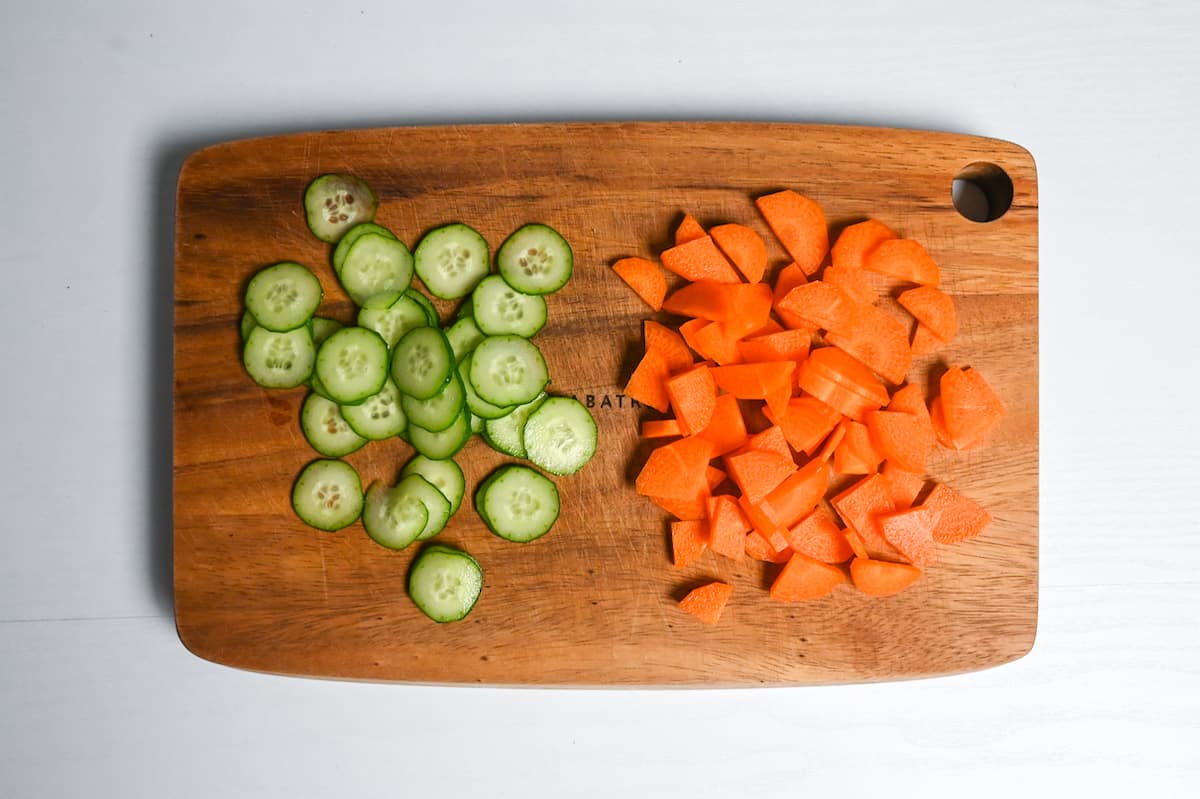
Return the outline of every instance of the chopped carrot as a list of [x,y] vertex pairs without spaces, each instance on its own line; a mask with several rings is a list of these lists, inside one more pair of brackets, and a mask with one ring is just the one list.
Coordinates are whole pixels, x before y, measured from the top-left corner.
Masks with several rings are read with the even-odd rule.
[[690,281],[713,281],[725,283],[741,283],[741,278],[711,238],[706,235],[665,250],[661,253],[661,260],[664,267],[670,271]]
[[667,289],[666,280],[659,266],[653,262],[643,258],[629,257],[620,259],[612,265],[614,272],[644,301],[655,311],[661,310]]
[[957,336],[957,318],[953,298],[933,286],[920,286],[901,293],[897,299],[900,305],[906,309],[914,318],[939,340],[948,343]]
[[793,263],[786,266],[778,273],[773,291],[773,309],[785,326],[790,329],[815,331],[815,327],[797,315],[779,307],[780,302],[793,289],[808,282],[808,278],[798,264]]
[[685,434],[698,433],[708,426],[715,408],[717,396],[717,386],[710,368],[701,364],[666,380],[666,386],[671,405],[682,429]]
[[777,551],[768,539],[756,530],[752,530],[746,534],[744,550],[746,555],[755,560],[772,563],[785,563],[792,555],[791,549],[786,547],[781,551]]
[[643,438],[656,438],[675,437],[684,435],[681,425],[677,419],[672,418],[661,420],[646,420],[642,422],[641,429],[641,434]]
[[939,518],[931,533],[936,542],[946,544],[955,543],[978,536],[992,522],[992,515],[978,504],[946,485],[939,483],[933,489],[920,507],[928,508],[939,514]]
[[838,236],[831,249],[831,260],[834,267],[856,270],[864,269],[866,257],[884,241],[897,238],[896,234],[882,222],[872,219],[848,226]]
[[719,620],[733,590],[731,585],[720,582],[713,582],[691,590],[679,603],[679,607],[685,612],[695,617],[706,624],[715,625]]
[[813,459],[785,479],[762,500],[756,504],[764,516],[776,527],[790,527],[809,513],[817,506],[827,490],[831,470],[826,462],[818,459]]
[[834,473],[845,475],[868,474],[876,472],[883,458],[873,445],[867,425],[848,419],[841,423],[846,432],[834,455]]
[[851,527],[844,529],[844,535],[849,546],[857,559],[866,559],[870,557],[867,548],[866,543],[862,535]]
[[802,363],[798,378],[798,384],[800,389],[832,408],[840,415],[859,420],[865,418],[866,413],[879,407],[861,394],[839,384],[834,380],[825,376],[815,367],[810,359]]
[[741,353],[739,337],[736,333],[731,334],[724,322],[708,322],[692,333],[692,346],[702,357],[721,365],[726,365],[738,363],[744,360]]
[[706,483],[710,493],[714,491],[717,487],[727,479],[727,474],[722,470],[710,464],[706,470]]
[[739,339],[752,335],[769,324],[772,307],[772,291],[769,285],[762,283],[738,284],[729,289],[735,296],[736,313],[734,317],[723,321],[725,335],[732,339]]
[[684,499],[649,496],[648,499],[662,509],[679,520],[698,520],[707,518],[706,509],[707,491],[696,494],[693,498]]
[[738,487],[742,495],[752,503],[758,503],[789,476],[798,470],[791,456],[782,456],[772,452],[750,450],[745,452],[732,454],[725,457],[725,463],[730,477]]
[[826,337],[827,342],[845,351],[893,384],[898,384],[903,382],[911,364],[912,357],[906,327],[888,312],[876,306],[859,304],[854,319],[854,325],[850,332],[845,334],[830,330]]
[[831,457],[834,457],[846,434],[846,426],[841,424],[837,424],[829,435],[815,457],[826,462],[830,461]]
[[864,478],[830,500],[844,523],[856,530],[863,538],[867,551],[874,557],[895,558],[899,555],[883,536],[878,520],[879,516],[896,511],[881,477],[876,473]]
[[706,489],[706,469],[712,456],[713,446],[710,441],[696,436],[687,436],[657,448],[651,453],[635,482],[635,488],[638,494],[673,499],[693,499]]
[[937,264],[919,242],[909,239],[892,239],[883,241],[867,254],[863,265],[865,269],[923,285],[937,286],[939,282],[939,270]]
[[845,576],[840,568],[807,556],[801,553],[795,553],[788,561],[773,583],[770,589],[770,598],[784,602],[801,601],[819,598],[828,595],[840,584],[845,581]]
[[907,564],[871,559],[855,558],[850,564],[851,577],[856,587],[863,593],[878,597],[894,595],[906,589],[919,579],[921,571],[918,567]]
[[922,490],[925,482],[921,475],[901,469],[891,462],[885,462],[880,472],[888,493],[896,510],[902,510],[911,507]]
[[748,501],[746,497],[742,496],[737,499],[739,507],[752,528],[761,534],[765,539],[769,541],[775,538],[777,532],[786,539],[786,528],[780,526],[764,515],[759,506]]
[[818,506],[815,510],[806,516],[799,522],[788,529],[787,539],[790,548],[794,551],[827,563],[841,563],[850,559],[854,553],[832,513],[823,506]]
[[751,530],[751,524],[737,502],[730,495],[719,495],[711,498],[708,503],[707,512],[710,535],[709,547],[713,552],[738,561],[743,560],[745,545],[745,534]]
[[709,320],[701,318],[694,318],[686,321],[679,326],[679,333],[689,349],[689,358],[691,352],[695,352],[699,354],[700,348],[696,338],[699,331],[711,323]]
[[835,264],[825,269],[822,276],[822,280],[843,290],[848,297],[861,304],[874,304],[878,299],[878,295],[872,279],[864,270]]
[[756,198],[756,206],[780,242],[806,275],[814,275],[829,250],[828,232],[825,214],[818,203],[792,190],[785,190]]
[[708,537],[708,524],[706,520],[685,520],[672,522],[670,526],[673,555],[673,564],[678,569],[684,568],[697,560],[707,547]]
[[701,224],[690,214],[685,213],[684,217],[674,234],[674,244],[681,245],[694,240],[702,238],[707,234]]
[[932,565],[936,559],[936,543],[931,535],[940,517],[940,513],[928,507],[922,507],[908,509],[881,516],[879,520],[881,530],[886,540],[909,562],[918,566]]
[[670,405],[670,398],[666,389],[666,381],[670,376],[667,364],[663,357],[658,351],[647,349],[626,385],[625,394],[630,398],[642,404],[663,412],[667,411]]
[[774,424],[748,437],[745,446],[746,450],[773,452],[787,458],[792,458],[792,452],[788,445],[784,430],[779,426]]
[[726,224],[711,228],[709,234],[715,242],[746,280],[751,283],[760,281],[766,268],[768,259],[766,244],[761,237],[751,228],[738,224]]
[[838,348],[834,347],[821,347],[811,352],[805,364],[812,366],[814,370],[840,385],[850,388],[873,404],[874,408],[881,407],[889,402],[888,392],[884,386],[866,366]]
[[807,357],[811,346],[812,335],[808,330],[783,330],[778,332],[746,338],[737,343],[742,360],[748,362],[789,360],[800,361]]
[[734,317],[737,312],[737,297],[727,284],[711,280],[701,280],[684,285],[668,295],[664,301],[663,309],[674,314],[712,321],[720,321]]
[[931,330],[922,323],[918,323],[913,334],[912,341],[910,349],[914,357],[930,354],[946,344],[946,343],[933,334]]
[[737,398],[729,394],[721,394],[716,398],[709,425],[697,434],[713,443],[713,457],[720,457],[745,445],[748,439],[744,418]]
[[718,387],[740,399],[761,399],[768,400],[772,411],[778,414],[784,413],[792,388],[796,363],[791,361],[775,361],[714,367],[711,371]]
[[946,432],[957,448],[974,445],[983,440],[1005,415],[1005,409],[998,396],[978,371],[970,368],[964,369],[955,367],[948,370],[942,375],[940,382],[940,395],[942,419]]
[[653,320],[645,320],[643,334],[646,349],[657,351],[662,357],[670,373],[674,374],[691,367],[694,362],[694,358],[681,334]]
[[924,419],[928,419],[929,413],[921,390],[919,385],[910,383],[902,386],[893,394],[887,406],[887,410],[912,414]]
[[776,417],[768,408],[767,417],[781,428],[783,434],[789,444],[796,450],[812,455],[842,418],[841,413],[815,397],[809,396],[793,397],[788,401],[784,415]]
[[859,307],[864,307],[852,300],[839,286],[818,279],[794,288],[775,304],[778,309],[793,314],[810,327],[822,329],[837,334],[852,335],[856,328]]
[[927,458],[935,445],[935,434],[929,418],[903,412],[881,410],[869,412],[867,418],[870,440],[884,458],[909,472],[924,472]]

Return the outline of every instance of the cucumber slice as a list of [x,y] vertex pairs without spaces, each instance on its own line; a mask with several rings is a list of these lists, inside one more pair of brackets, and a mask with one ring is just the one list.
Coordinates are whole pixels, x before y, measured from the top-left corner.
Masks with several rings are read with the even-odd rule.
[[252,330],[243,347],[243,363],[248,373],[257,384],[266,388],[291,388],[303,384],[313,372],[316,353],[309,328],[305,325],[282,334],[259,326]]
[[568,475],[579,471],[594,455],[597,444],[597,427],[593,418],[582,403],[570,397],[550,397],[530,413],[523,429],[523,440],[527,453],[526,457],[535,465],[548,472],[558,475]]
[[434,460],[441,460],[453,457],[466,443],[471,435],[468,417],[469,413],[465,408],[446,429],[439,431],[428,431],[414,424],[410,424],[406,431],[408,441],[418,453]]
[[336,403],[329,395],[323,384],[322,384],[314,371],[308,379],[307,384],[313,393],[326,399]]
[[346,327],[332,334],[322,345],[317,354],[315,369],[316,375],[330,397],[340,405],[351,405],[356,404],[377,393],[382,389],[388,375],[388,352],[386,344],[380,336],[373,331],[357,327]]
[[417,399],[408,395],[403,395],[401,402],[405,414],[411,423],[430,432],[442,431],[449,427],[462,412],[466,401],[462,383],[458,375],[454,373],[451,380],[436,394],[428,399]]
[[546,301],[540,296],[524,294],[510,287],[500,275],[489,275],[480,282],[472,294],[473,316],[477,327],[487,335],[500,335],[511,334],[528,338],[533,336],[545,326],[547,319]]
[[521,543],[532,541],[546,534],[558,518],[560,507],[559,495],[556,486],[550,479],[528,467],[520,465],[506,465],[493,472],[480,486],[475,495],[476,510],[492,532],[505,540]]
[[418,399],[429,399],[442,390],[452,376],[456,364],[453,353],[445,337],[437,327],[419,327],[405,333],[394,349],[391,366],[392,377],[402,392]]
[[428,522],[429,512],[424,503],[413,494],[397,494],[395,490],[377,481],[371,485],[367,492],[362,515],[363,526],[370,538],[380,545],[390,549],[400,550],[411,544],[425,528]]
[[426,315],[427,321],[429,326],[440,327],[440,320],[439,313],[431,300],[422,293],[414,288],[410,287],[404,294],[410,298],[422,307]]
[[503,417],[486,420],[483,438],[492,448],[504,454],[519,458],[526,458],[527,454],[523,432],[526,421],[530,414],[540,406],[547,396],[543,393],[530,402],[516,407]]
[[443,530],[451,515],[451,501],[431,483],[420,474],[411,473],[401,477],[396,486],[392,491],[397,498],[413,497],[424,505],[428,514],[426,524],[417,535],[417,540],[426,540],[436,535]]
[[400,392],[390,378],[385,380],[382,389],[356,405],[349,405],[341,408],[341,412],[350,428],[358,435],[370,440],[382,440],[396,436],[406,428],[408,421],[402,406]]
[[393,232],[383,226],[369,222],[364,222],[351,227],[342,235],[332,253],[331,262],[336,274],[340,274],[346,256],[350,248],[359,237],[368,233],[374,233],[395,239],[397,238]]
[[341,322],[326,317],[314,316],[310,321],[313,340],[315,346],[319,348],[322,343],[331,335],[344,326]]
[[246,308],[253,316],[259,326],[275,332],[286,332],[297,328],[308,322],[320,304],[323,294],[319,280],[303,265],[292,262],[282,262],[267,267],[256,273],[248,283],[245,294]]
[[373,221],[378,204],[375,196],[367,184],[352,175],[340,174],[324,174],[313,180],[306,189],[304,203],[308,227],[317,238],[328,243],[337,242],[346,231],[358,224]]
[[464,297],[488,274],[490,261],[488,244],[481,234],[465,224],[456,223],[442,226],[429,231],[420,241],[414,251],[415,267],[416,272],[430,293],[439,298],[449,300]]
[[485,420],[500,418],[509,414],[515,406],[495,406],[479,397],[469,379],[471,364],[473,357],[473,352],[468,352],[463,357],[458,366],[458,373],[464,387],[468,409],[475,416]]
[[432,545],[424,549],[415,560],[408,578],[408,592],[415,605],[428,617],[437,623],[449,623],[461,620],[469,614],[477,602],[483,587],[483,573],[477,561],[466,552],[446,546]]
[[484,333],[480,330],[471,315],[459,318],[447,328],[444,332],[457,361],[461,362],[464,356],[474,350],[475,346],[485,337]]
[[469,372],[469,380],[478,396],[487,402],[497,406],[515,406],[529,402],[542,392],[549,381],[546,363],[539,349],[531,342],[517,335],[489,336],[480,342],[472,354]]
[[467,414],[469,418],[468,427],[472,435],[484,433],[486,419],[477,416],[468,409]]
[[410,286],[413,272],[412,255],[403,243],[393,238],[376,233],[367,233],[362,235],[350,246],[338,276],[342,285],[355,303],[360,306],[365,306],[377,295],[385,295],[385,302],[379,303],[386,307]]
[[458,511],[465,493],[465,478],[461,469],[454,460],[449,459],[435,460],[416,454],[404,467],[400,473],[401,477],[416,474],[424,478],[442,493],[450,503],[450,516]]
[[332,532],[348,526],[360,517],[363,506],[363,494],[359,475],[350,465],[340,460],[321,459],[308,464],[300,474],[293,488],[292,505],[298,517],[308,525],[317,529]]
[[380,309],[364,308],[359,311],[357,318],[358,325],[375,331],[383,338],[390,349],[394,347],[401,337],[410,330],[428,325],[427,317],[421,306],[409,296],[401,295],[388,307]]
[[258,326],[253,314],[249,310],[245,310],[242,316],[239,324],[240,336],[241,341],[245,342],[254,328]]
[[573,254],[569,245],[557,231],[543,224],[527,224],[516,231],[503,243],[497,254],[497,265],[499,273],[510,286],[525,294],[541,295],[553,292],[563,287],[570,279],[573,269]]
[[367,443],[367,439],[358,434],[347,422],[337,404],[315,393],[311,393],[306,399],[301,409],[301,426],[303,434],[315,451],[327,457],[338,458],[356,451]]

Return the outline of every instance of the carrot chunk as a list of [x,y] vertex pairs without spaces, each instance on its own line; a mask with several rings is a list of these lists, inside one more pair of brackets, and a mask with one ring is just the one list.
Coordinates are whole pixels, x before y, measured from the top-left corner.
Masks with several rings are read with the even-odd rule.
[[747,281],[753,283],[761,280],[766,268],[768,259],[766,244],[756,231],[741,224],[726,224],[714,227],[709,231],[709,235]]
[[800,553],[794,553],[770,587],[770,598],[784,602],[803,601],[826,596],[845,580],[845,574],[837,567]]
[[732,585],[720,582],[713,582],[691,590],[679,603],[679,607],[685,612],[695,617],[704,623],[714,625],[718,622],[732,593]]
[[818,203],[792,190],[785,190],[756,198],[756,205],[769,226],[791,257],[808,276],[814,274],[824,259],[829,249],[828,230],[825,215]]
[[947,544],[956,543],[978,536],[992,522],[992,515],[977,503],[944,484],[938,483],[920,507],[927,508],[940,515],[932,531],[932,537],[939,543]]
[[708,545],[708,524],[706,520],[699,520],[675,521],[670,524],[674,566],[678,569],[684,568],[699,559]]
[[667,291],[666,279],[658,265],[644,258],[630,257],[617,260],[612,266],[613,271],[654,311],[660,311]]
[[741,283],[741,278],[711,238],[706,235],[677,245],[662,252],[661,259],[663,266],[670,271],[690,281],[713,281],[725,283]]
[[851,577],[856,587],[863,593],[873,596],[881,597],[894,595],[908,588],[920,578],[922,572],[918,567],[902,563],[860,558],[855,558],[850,565]]

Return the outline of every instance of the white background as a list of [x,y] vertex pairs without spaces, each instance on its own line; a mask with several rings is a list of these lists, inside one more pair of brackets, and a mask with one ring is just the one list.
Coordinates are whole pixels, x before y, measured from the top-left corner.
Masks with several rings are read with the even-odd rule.
[[[1193,795],[1200,783],[1200,490],[1196,312],[1200,7],[1193,3],[822,3],[480,2],[460,3],[286,2],[5,3],[0,33],[0,497],[0,797],[121,796],[613,796],[995,796],[1062,788],[1076,795]],[[170,350],[173,188],[181,158],[205,143],[260,133],[418,122],[702,118],[861,123],[938,129],[1007,138],[1031,149],[1039,165],[1041,220],[1041,611],[1037,646],[1024,660],[979,674],[898,684],[734,691],[600,691],[460,689],[335,683],[241,673],[193,658],[175,638],[170,593]]]

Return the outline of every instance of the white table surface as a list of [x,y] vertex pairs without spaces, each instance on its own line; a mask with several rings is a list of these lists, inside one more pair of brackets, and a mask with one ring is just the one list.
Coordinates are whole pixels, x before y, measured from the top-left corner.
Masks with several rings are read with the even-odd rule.
[[[1200,340],[1196,325],[1200,7],[1193,3],[876,3],[467,2],[454,11],[435,3],[117,3],[8,3],[0,25],[0,266],[7,281],[0,312],[0,797],[149,796],[612,796],[998,796],[1053,787],[1082,795],[1193,795],[1200,783],[1200,426],[1194,413]],[[170,578],[170,347],[173,187],[181,158],[202,144],[254,134],[332,127],[467,121],[662,118],[828,121],[939,129],[1008,138],[1030,149],[1039,163],[1041,219],[1041,598],[1038,643],[1024,660],[982,673],[914,682],[847,687],[706,691],[505,690],[335,683],[246,673],[197,660],[180,645],[173,629]]]

